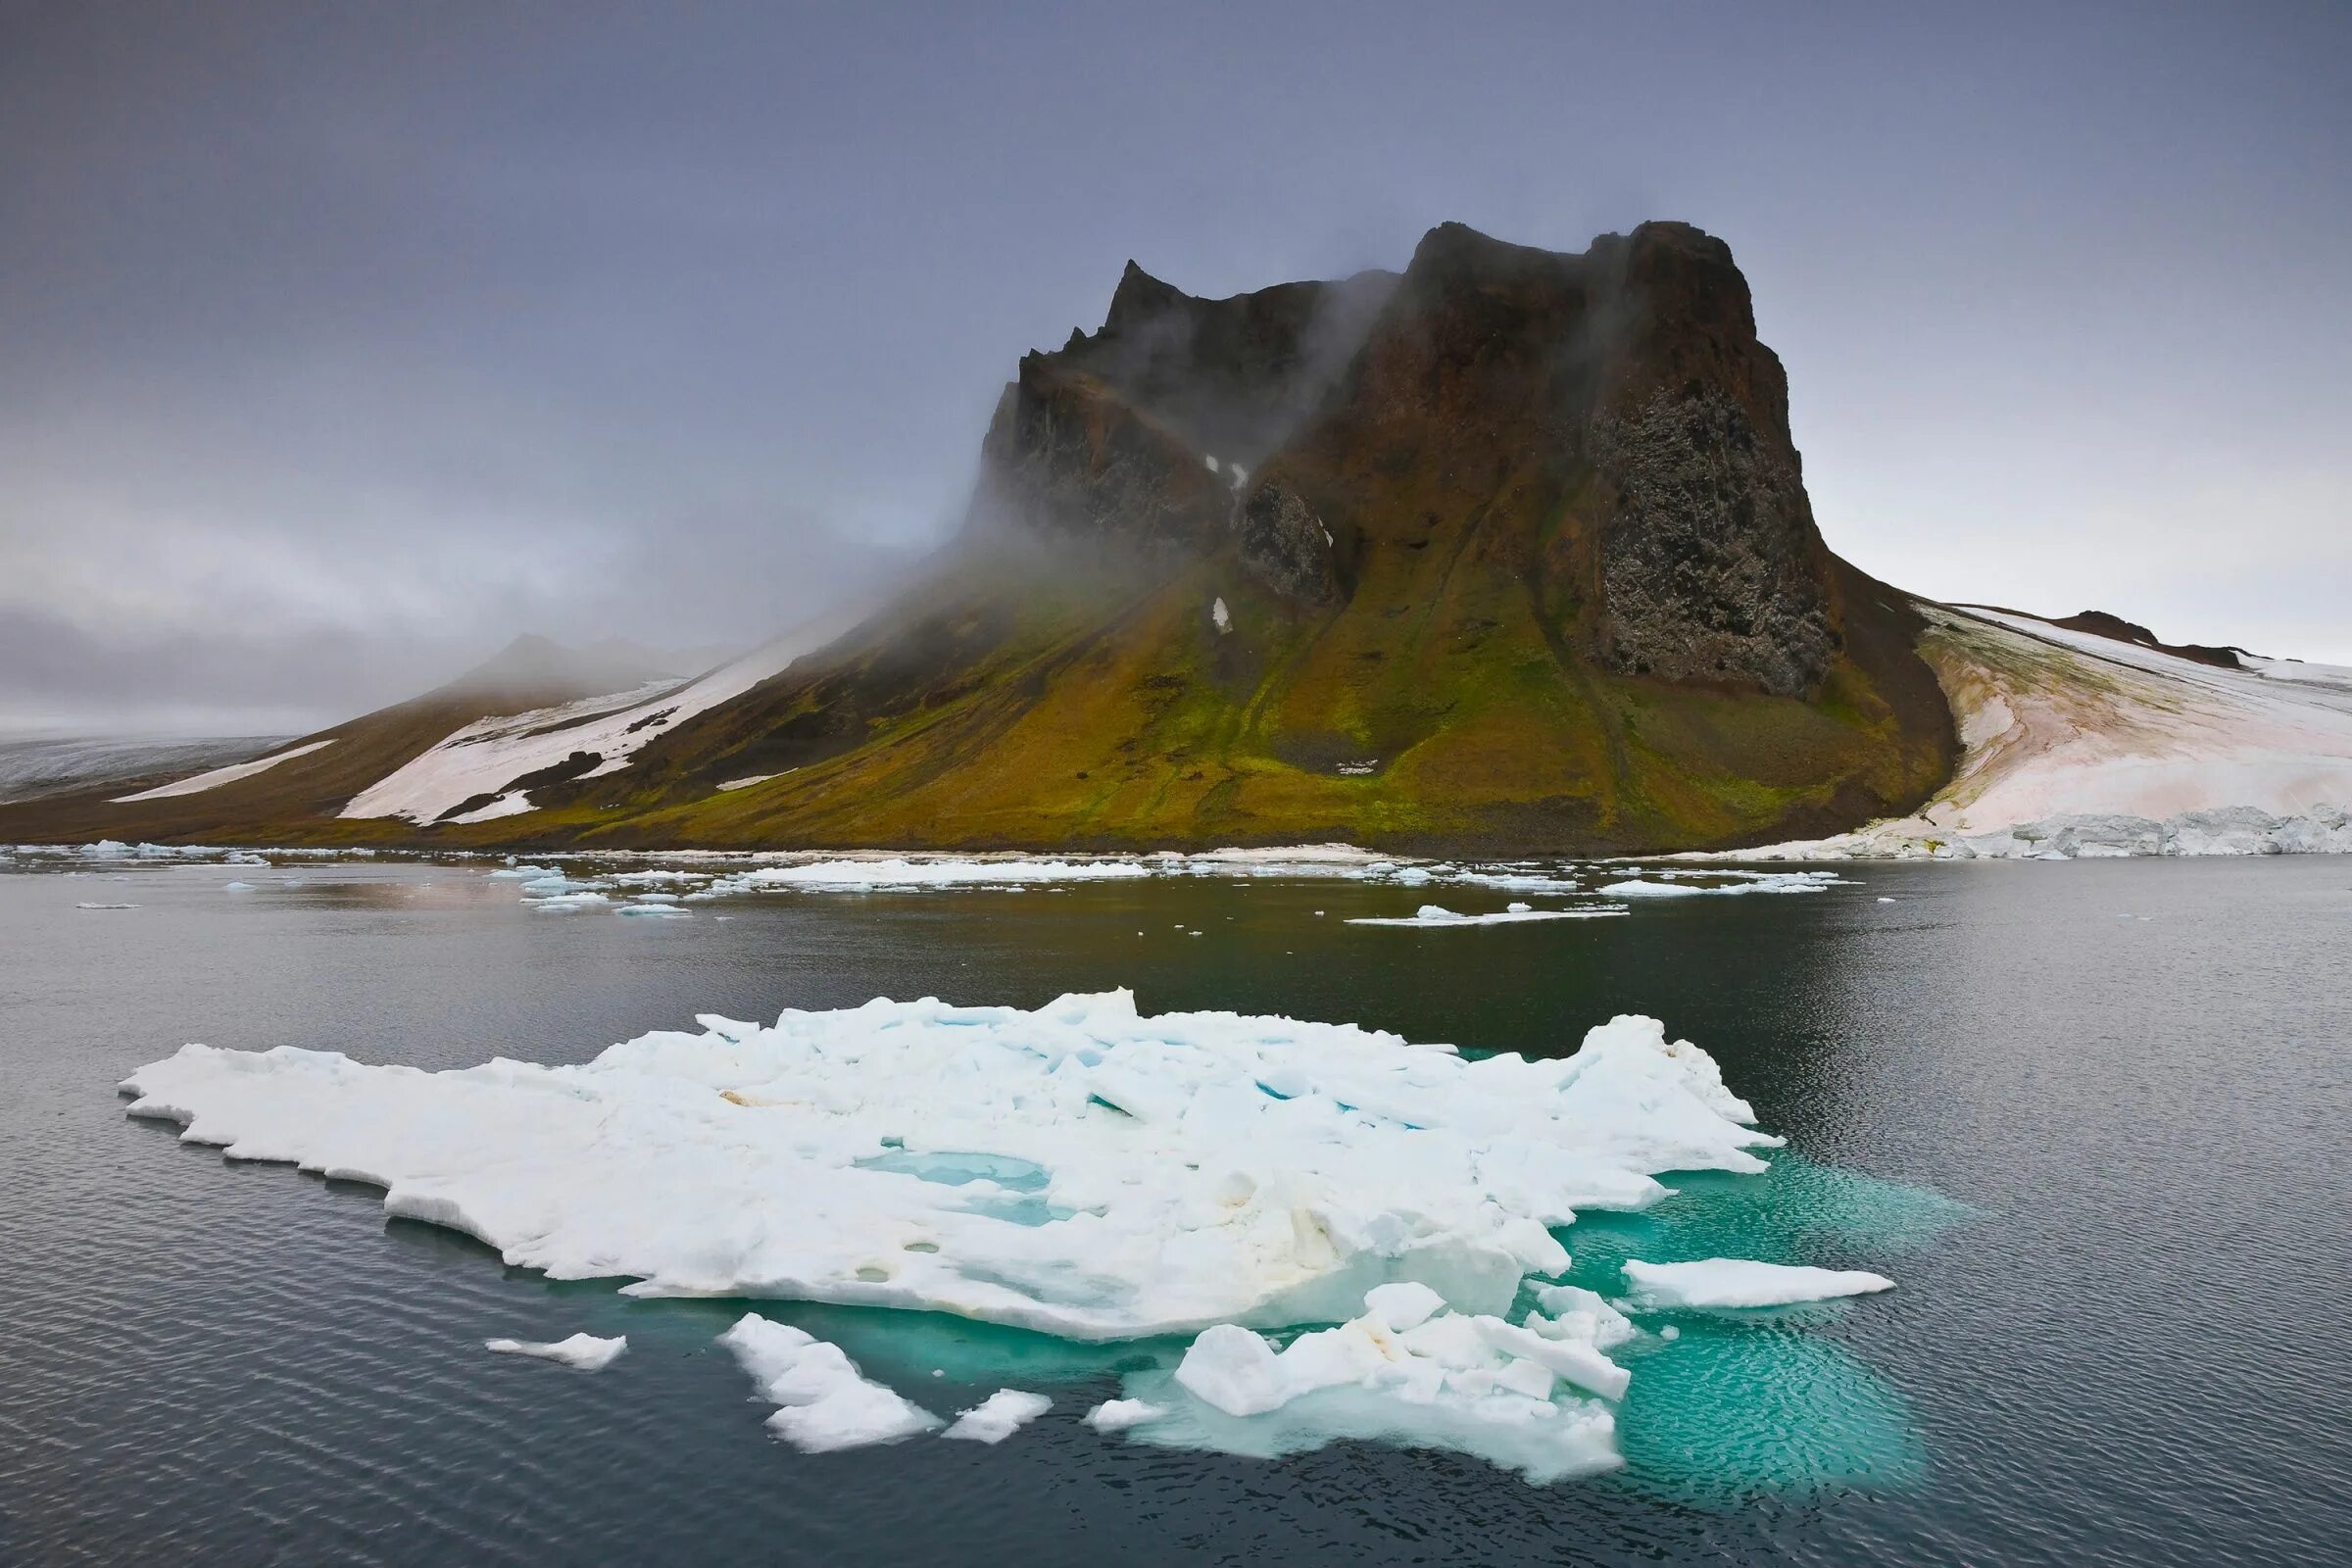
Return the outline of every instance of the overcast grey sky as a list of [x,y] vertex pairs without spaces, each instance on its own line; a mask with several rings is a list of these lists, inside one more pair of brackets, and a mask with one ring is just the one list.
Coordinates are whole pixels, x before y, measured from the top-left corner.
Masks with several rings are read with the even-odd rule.
[[1791,378],[1794,423],[1819,519],[1834,549],[1915,591],[2052,612],[2111,608],[2170,635],[2352,663],[2352,6],[1582,5],[1122,6],[38,5],[0,3],[0,721],[298,729],[418,690],[525,630],[682,645],[755,641],[852,594],[956,517],[996,393],[1021,352],[1097,323],[1125,258],[1198,294],[1403,263],[1421,231],[1445,219],[1556,249],[1654,217],[1692,220],[1731,242]]

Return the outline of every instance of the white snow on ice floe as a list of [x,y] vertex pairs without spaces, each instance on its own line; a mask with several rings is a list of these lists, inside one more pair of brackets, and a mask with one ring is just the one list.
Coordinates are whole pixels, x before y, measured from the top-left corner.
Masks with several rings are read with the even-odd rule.
[[1788,894],[1818,892],[1841,882],[1834,872],[1803,872],[1737,877],[1712,885],[1699,885],[1688,880],[1672,879],[1674,872],[1660,872],[1657,879],[1637,878],[1605,884],[1593,890],[1598,896],[1616,898],[1671,898],[1756,894]]
[[1875,1273],[1769,1263],[1752,1260],[1719,1258],[1680,1263],[1624,1262],[1623,1272],[1642,1304],[1657,1307],[1757,1307],[1806,1302],[1891,1290],[1893,1281]]
[[973,1441],[994,1445],[1002,1442],[1051,1408],[1053,1400],[1044,1395],[1005,1389],[997,1392],[979,1405],[961,1413],[941,1435],[947,1439]]
[[76,908],[84,910],[126,910],[138,908],[138,905],[127,903],[112,903],[87,902],[77,904]]
[[580,1332],[555,1343],[523,1342],[512,1339],[492,1339],[484,1342],[485,1348],[494,1352],[514,1354],[551,1360],[581,1370],[598,1371],[609,1365],[626,1349],[626,1336],[600,1338]]
[[939,1427],[940,1420],[884,1386],[867,1380],[842,1349],[798,1328],[747,1313],[720,1337],[758,1386],[762,1396],[780,1406],[765,1423],[775,1435],[805,1451],[819,1452],[900,1441]]
[[737,893],[765,888],[820,889],[829,891],[965,886],[1000,886],[1049,882],[1141,879],[1152,873],[1138,860],[1041,860],[1011,858],[997,859],[930,859],[891,858],[872,859],[839,858],[799,864],[762,866],[720,879],[713,890]]
[[1119,1422],[1145,1442],[1270,1456],[1351,1437],[1467,1452],[1541,1483],[1620,1466],[1611,1401],[1624,1396],[1631,1375],[1604,1352],[1633,1332],[1613,1310],[1590,1311],[1573,1291],[1564,1316],[1532,1311],[1517,1325],[1498,1315],[1448,1311],[1427,1298],[1400,1298],[1409,1286],[1369,1292],[1361,1314],[1336,1327],[1299,1334],[1279,1349],[1263,1336],[1233,1325],[1212,1326],[1194,1341],[1171,1378],[1149,1374],[1129,1380],[1165,1398]]
[[1375,1285],[1424,1282],[1460,1312],[1502,1313],[1527,1274],[1557,1275],[1568,1260],[1552,1232],[1583,1206],[1642,1207],[1663,1196],[1658,1171],[1763,1169],[1752,1150],[1775,1146],[1703,1051],[1634,1015],[1592,1029],[1571,1056],[1530,1060],[1511,1053],[1478,1059],[1359,1027],[1213,1012],[1139,1015],[1129,993],[1065,997],[1035,1010],[877,1001],[856,1009],[785,1012],[772,1028],[705,1014],[702,1033],[655,1031],[571,1067],[505,1061],[433,1074],[286,1047],[256,1054],[193,1045],[131,1075],[129,1114],[182,1122],[184,1140],[386,1187],[386,1211],[456,1228],[557,1279],[636,1276],[631,1294],[790,1298],[934,1310],[1090,1340],[1136,1338],[1236,1322],[1267,1327],[1348,1318]]
[[181,780],[123,797],[114,798],[114,804],[128,804],[200,793],[259,774],[281,763],[318,751],[334,743],[331,738],[288,749],[262,759],[220,767]]
[[1535,909],[1523,904],[1511,906],[1507,910],[1472,914],[1458,913],[1439,905],[1423,905],[1411,917],[1351,917],[1345,922],[1353,925],[1418,927],[1449,927],[1478,926],[1550,920],[1603,917],[1628,912],[1623,905],[1588,906],[1564,909]]

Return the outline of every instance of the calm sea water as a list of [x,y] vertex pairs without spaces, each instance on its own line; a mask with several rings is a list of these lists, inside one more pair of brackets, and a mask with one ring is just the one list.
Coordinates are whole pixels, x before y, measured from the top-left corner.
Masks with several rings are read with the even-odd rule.
[[[709,906],[691,922],[531,915],[507,884],[447,864],[0,874],[0,1561],[1056,1563],[1334,1562],[2305,1563],[2352,1558],[2352,864],[2324,859],[1874,867],[1823,895],[1661,901],[1623,919],[1436,931],[1345,926],[1343,914],[1409,912],[1413,891],[1336,884],[1152,882],[1044,892],[782,896]],[[559,1063],[703,1010],[747,1018],[889,995],[1022,1004],[1120,984],[1148,1010],[1209,1006],[1359,1022],[1474,1048],[1562,1053],[1613,1012],[1649,1011],[1709,1050],[1791,1150],[1769,1178],[1702,1181],[1651,1216],[1588,1216],[1569,1236],[1581,1263],[1734,1248],[1883,1269],[1901,1288],[1843,1310],[1688,1325],[1683,1341],[1637,1361],[1623,1475],[1537,1489],[1465,1457],[1349,1444],[1270,1463],[1104,1441],[1075,1417],[1149,1361],[935,1319],[781,1307],[935,1409],[956,1410],[1007,1381],[1054,1394],[1055,1411],[1000,1447],[934,1442],[810,1457],[767,1440],[747,1379],[711,1339],[741,1303],[631,1302],[605,1284],[550,1284],[459,1236],[384,1218],[373,1191],[222,1159],[122,1116],[115,1082],[188,1040],[259,1050],[287,1043],[435,1068],[501,1054]],[[577,1330],[630,1336],[630,1353],[597,1377],[481,1352],[484,1337],[558,1338]]]

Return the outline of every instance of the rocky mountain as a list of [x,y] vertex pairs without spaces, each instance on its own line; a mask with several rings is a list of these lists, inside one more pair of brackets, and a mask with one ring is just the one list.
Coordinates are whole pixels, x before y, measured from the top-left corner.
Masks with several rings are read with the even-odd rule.
[[[1815,527],[1789,428],[1786,372],[1756,335],[1747,285],[1723,242],[1682,223],[1649,223],[1570,256],[1507,244],[1453,223],[1430,231],[1404,269],[1204,301],[1128,266],[1101,328],[1022,360],[992,419],[966,524],[924,581],[820,649],[670,689],[457,710],[444,700],[358,768],[349,725],[324,748],[216,791],[208,826],[185,794],[168,821],[112,802],[108,837],[252,833],[469,844],[1152,847],[1337,838],[1400,847],[1586,852],[1725,846],[1830,833],[1915,808],[1948,779],[1959,748],[1911,601],[1835,558]],[[46,837],[30,819],[0,812],[0,837]]]

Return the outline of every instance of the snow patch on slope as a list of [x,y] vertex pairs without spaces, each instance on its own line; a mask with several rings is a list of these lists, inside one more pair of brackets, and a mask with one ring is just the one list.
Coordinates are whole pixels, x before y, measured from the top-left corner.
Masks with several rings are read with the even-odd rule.
[[1951,703],[1965,751],[1953,780],[1912,817],[1877,822],[1852,834],[1739,852],[1740,858],[2031,858],[2352,853],[2352,672],[2283,661],[2257,660],[2250,670],[2231,670],[2008,612],[1922,605],[1931,628],[1921,643]]
[[220,767],[181,780],[123,797],[115,798],[113,804],[128,804],[202,793],[258,774],[284,762],[318,751],[334,743],[331,738],[288,749],[261,759]]
[[[562,763],[579,752],[593,754],[599,760],[583,777],[606,776],[625,768],[637,751],[698,714],[730,701],[779,673],[812,645],[798,633],[776,641],[690,681],[658,683],[515,714],[487,717],[467,724],[353,798],[338,814],[346,818],[400,817],[422,824],[478,796],[502,792],[513,780]],[[488,819],[478,811],[467,820]]]

